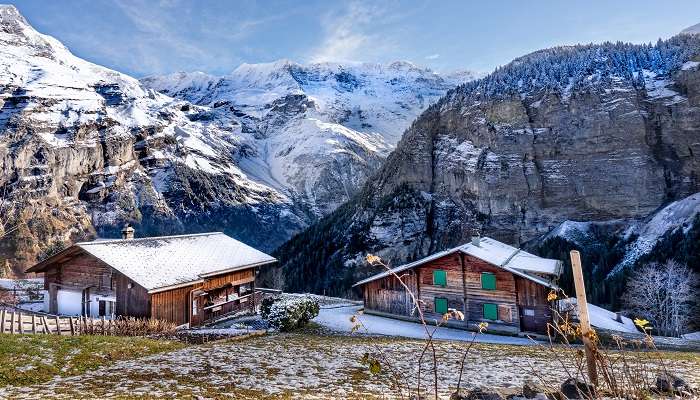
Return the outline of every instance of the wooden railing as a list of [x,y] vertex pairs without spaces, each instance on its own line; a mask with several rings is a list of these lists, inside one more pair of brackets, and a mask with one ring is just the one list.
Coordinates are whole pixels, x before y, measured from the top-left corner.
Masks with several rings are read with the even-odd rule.
[[60,316],[25,310],[6,304],[0,304],[0,333],[19,334],[35,334],[78,335],[82,332],[90,332],[94,334],[110,335],[112,331],[113,325],[111,320],[87,318],[83,317]]

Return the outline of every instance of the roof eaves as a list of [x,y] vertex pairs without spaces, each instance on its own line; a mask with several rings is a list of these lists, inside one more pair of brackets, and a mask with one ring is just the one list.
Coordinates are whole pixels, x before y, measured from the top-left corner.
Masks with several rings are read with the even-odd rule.
[[220,270],[206,273],[197,275],[202,278],[210,277],[226,273],[255,267],[274,263],[279,260],[272,258],[274,259],[244,265]]
[[391,269],[371,276],[354,284],[352,287],[354,287],[368,283],[373,281],[379,279],[392,275],[396,273],[404,271],[433,260],[453,253],[461,249],[459,246],[454,248],[442,251],[418,260]]

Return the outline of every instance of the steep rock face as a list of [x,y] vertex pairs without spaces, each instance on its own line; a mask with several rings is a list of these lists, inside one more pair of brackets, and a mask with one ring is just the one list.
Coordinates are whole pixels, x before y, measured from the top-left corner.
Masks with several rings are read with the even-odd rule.
[[18,228],[2,239],[1,254],[13,260],[18,273],[44,251],[85,236],[114,236],[125,221],[135,223],[139,235],[176,233],[203,230],[221,230],[267,250],[273,249],[309,221],[305,212],[297,208],[288,196],[247,176],[236,164],[253,139],[235,118],[220,118],[214,110],[173,99],[141,86],[137,80],[77,58],[55,39],[36,32],[13,6],[0,6],[0,166],[3,172],[0,176],[3,218],[10,220],[5,228]]
[[213,107],[240,120],[245,130],[253,134],[257,140],[241,165],[246,173],[289,195],[316,217],[326,215],[355,194],[369,175],[373,173],[396,144],[404,130],[416,116],[457,84],[473,79],[475,74],[463,73],[442,76],[407,62],[396,62],[391,64],[329,63],[302,65],[285,60],[272,63],[242,65],[227,76],[215,77],[200,73],[182,73],[144,78],[141,83],[164,94],[204,106]]
[[325,259],[312,261],[323,265],[339,290],[348,290],[340,281],[347,283],[365,272],[356,268],[362,265],[361,255],[367,251],[377,253],[396,263],[413,259],[466,241],[475,229],[515,246],[539,238],[566,220],[586,221],[633,220],[648,216],[664,204],[700,192],[700,105],[697,101],[700,45],[699,37],[683,35],[653,46],[610,44],[551,49],[526,56],[482,79],[450,91],[442,100],[428,109],[408,130],[380,171],[370,179],[360,195],[340,212],[328,218],[345,229],[326,234],[313,227],[279,250],[289,284],[293,289],[305,284],[297,277],[313,273],[304,246],[297,242],[332,243],[323,252]]

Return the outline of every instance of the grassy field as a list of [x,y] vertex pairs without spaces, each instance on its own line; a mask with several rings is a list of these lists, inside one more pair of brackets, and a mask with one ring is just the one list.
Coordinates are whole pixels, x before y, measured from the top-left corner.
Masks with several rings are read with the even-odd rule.
[[[280,399],[385,399],[398,397],[399,393],[391,383],[391,370],[399,371],[400,383],[412,386],[416,383],[416,361],[424,342],[419,340],[397,338],[338,335],[312,324],[304,330],[288,334],[272,334],[240,340],[230,340],[187,346],[174,342],[149,340],[144,338],[29,336],[0,336],[0,386],[0,398],[25,399],[141,399],[145,398]],[[536,346],[523,346],[478,343],[474,345],[465,365],[464,387],[471,388],[486,385],[506,393],[517,391],[534,370],[544,375],[557,385],[567,377],[547,350]],[[436,345],[439,368],[441,398],[448,398],[455,387],[460,357],[466,346],[465,342],[439,341]],[[684,377],[694,386],[700,385],[700,353],[663,352],[670,371]],[[372,374],[361,361],[366,352],[381,356],[383,364],[380,374]],[[423,386],[428,393],[431,387],[430,376],[423,375]],[[566,358],[573,355],[562,349],[556,349]],[[424,364],[425,372],[431,368],[427,360]]]
[[22,386],[45,382],[57,376],[69,376],[81,374],[105,365],[110,365],[116,361],[131,359],[162,352],[173,351],[185,346],[180,342],[129,337],[93,336],[14,335],[0,333],[0,387],[9,386]]

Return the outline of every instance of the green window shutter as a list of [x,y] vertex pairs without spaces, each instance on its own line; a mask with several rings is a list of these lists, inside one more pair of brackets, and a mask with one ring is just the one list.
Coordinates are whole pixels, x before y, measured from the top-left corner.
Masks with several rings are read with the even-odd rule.
[[441,314],[443,314],[447,313],[448,309],[448,302],[446,298],[439,298],[437,296],[434,300],[434,304],[435,312]]
[[482,289],[489,290],[496,290],[496,278],[495,274],[486,272],[482,272],[484,273],[481,273],[481,283]]
[[483,306],[483,318],[486,319],[493,320],[497,320],[498,318],[498,308],[496,304],[488,303],[484,303]]
[[437,286],[446,286],[447,284],[447,278],[446,271],[444,270],[434,270],[433,273],[433,284]]

